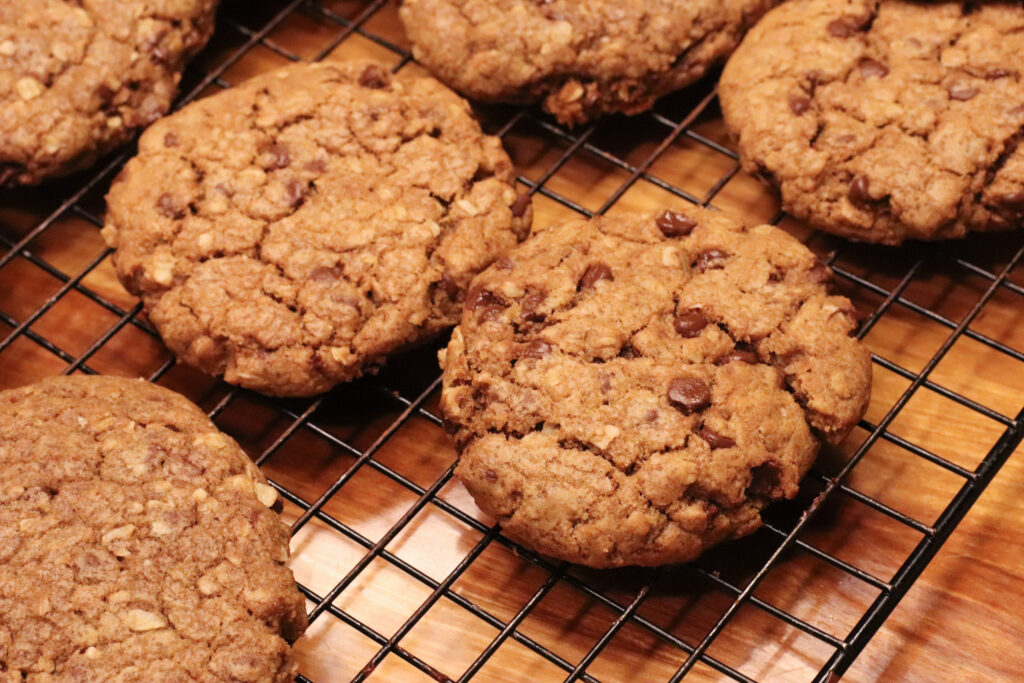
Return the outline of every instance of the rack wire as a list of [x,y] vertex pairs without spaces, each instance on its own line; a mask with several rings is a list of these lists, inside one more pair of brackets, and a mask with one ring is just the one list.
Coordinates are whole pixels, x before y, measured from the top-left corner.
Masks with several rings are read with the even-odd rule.
[[[915,367],[875,354],[875,369],[901,384],[875,421],[865,420],[845,455],[812,471],[798,500],[770,508],[763,526],[736,560],[736,546],[716,551],[688,566],[629,572],[588,572],[543,558],[505,538],[463,498],[452,494],[453,454],[436,456],[429,476],[407,470],[389,450],[406,429],[442,439],[436,400],[441,378],[432,357],[437,345],[399,357],[382,373],[309,400],[273,400],[206,379],[176,364],[130,297],[107,286],[110,250],[101,246],[95,229],[102,226],[102,195],[132,149],[112,155],[93,170],[36,190],[6,191],[0,201],[0,374],[23,378],[56,372],[140,374],[182,390],[209,408],[209,415],[247,447],[289,506],[296,560],[304,556],[303,530],[329,535],[356,550],[349,567],[299,584],[308,601],[311,629],[338,621],[369,644],[365,664],[342,678],[362,682],[393,658],[437,681],[469,681],[493,664],[512,642],[548,667],[535,680],[599,681],[601,657],[627,629],[633,642],[653,642],[667,666],[662,680],[678,681],[695,672],[746,682],[758,676],[718,644],[746,610],[812,641],[819,660],[815,681],[830,681],[843,674],[907,592],[1024,437],[1024,403],[997,408],[935,379],[936,369],[957,345],[968,339],[1024,372],[1024,354],[973,325],[994,298],[1024,298],[1024,287],[1013,272],[1024,258],[1024,239],[1020,234],[999,238],[999,255],[937,244],[879,251],[804,232],[810,247],[826,255],[845,293],[871,308],[858,333],[863,339],[895,310],[914,316],[939,335]],[[533,109],[480,107],[486,129],[509,143],[518,138],[543,139],[550,154],[537,173],[517,177],[539,202],[543,197],[561,210],[588,216],[609,211],[640,186],[664,192],[666,198],[714,207],[724,188],[741,174],[734,151],[701,130],[701,122],[717,117],[714,85],[702,84],[665,99],[653,112],[629,120],[616,118],[580,129],[565,129]],[[411,54],[392,32],[394,5],[386,0],[297,0],[257,3],[229,0],[221,7],[218,32],[210,48],[186,71],[179,106],[214,89],[228,87],[257,51],[254,68],[303,59],[316,60],[344,52],[348,40],[392,56],[396,71],[410,66]],[[955,483],[929,522],[851,484],[851,474],[878,444],[945,471]],[[867,592],[843,628],[830,628],[780,606],[758,590],[787,568],[795,554],[810,558]],[[991,422],[992,444],[969,463],[893,428],[912,401],[929,392],[956,405],[974,420]],[[906,552],[888,573],[821,540],[815,525],[843,505],[860,505],[902,529]],[[526,627],[550,596],[567,590],[587,607],[607,615],[582,649],[559,649],[541,630]],[[409,637],[441,603],[488,634],[467,664],[419,654],[424,639]],[[347,595],[364,590],[382,565],[421,589],[390,630],[378,627],[344,603]],[[495,547],[536,576],[520,603],[503,609],[461,588]],[[469,540],[464,552],[441,571],[412,562],[396,545],[427,513],[439,515]],[[700,192],[671,181],[659,163],[670,149],[684,143],[719,158],[720,176]],[[590,208],[552,180],[581,155],[606,166],[619,181]],[[400,512],[373,527],[347,520],[337,504],[374,485],[389,487],[402,502]],[[916,285],[940,271],[977,283],[970,301],[953,310],[917,294]],[[326,452],[330,475],[311,486],[297,487],[288,468],[317,452]],[[680,585],[698,586],[687,594],[696,601],[718,595],[712,618],[690,625],[686,605],[676,610]],[[50,258],[51,245],[67,238],[93,246],[82,259]],[[129,347],[145,347],[146,361],[134,362]],[[304,666],[318,658],[312,648],[299,657]],[[881,257],[888,265],[882,272],[869,266]],[[772,222],[794,228],[777,212]],[[43,215],[25,208],[45,206]]]

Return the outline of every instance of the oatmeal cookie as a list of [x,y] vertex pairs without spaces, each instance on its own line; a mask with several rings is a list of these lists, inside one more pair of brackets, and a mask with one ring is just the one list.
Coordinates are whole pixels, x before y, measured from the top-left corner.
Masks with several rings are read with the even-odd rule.
[[695,82],[736,48],[744,32],[779,0],[544,0],[404,0],[400,14],[417,59],[457,90],[474,99],[518,103],[539,102],[562,122],[575,125],[609,112],[639,113],[650,108],[658,97]]
[[725,69],[719,88],[725,122],[736,136],[744,166],[779,186],[785,210],[817,228],[856,240],[883,243],[963,237],[968,232],[1020,227],[1024,212],[1024,106],[1024,7],[1018,2],[917,2],[906,0],[792,0],[773,10],[750,32]]
[[182,396],[142,380],[81,376],[54,378],[0,394],[0,681],[205,681],[290,682],[297,672],[288,647],[307,626],[303,599],[287,566],[289,531],[271,509],[277,495],[236,443],[218,430],[202,412]]
[[712,544],[748,534],[760,525],[760,510],[772,500],[794,496],[822,441],[840,441],[864,414],[870,394],[871,366],[868,352],[851,334],[856,326],[852,303],[826,291],[831,271],[800,243],[772,225],[749,227],[721,214],[696,207],[669,211],[568,221],[536,234],[474,280],[461,321],[441,359],[445,371],[441,406],[460,455],[456,471],[483,510],[497,518],[510,536],[546,554],[590,566],[653,565],[691,560]]
[[185,62],[205,45],[212,32],[217,0],[0,0],[0,185],[30,184],[86,167],[99,156],[131,139],[139,131],[167,112],[175,96]]
[[184,361],[229,382],[273,395],[311,395],[375,369],[389,355],[455,324],[469,280],[527,234],[532,216],[529,197],[516,194],[513,166],[497,138],[483,135],[466,102],[432,78],[395,75],[377,63],[361,62],[292,65],[257,77],[242,85],[194,103],[155,124],[141,137],[139,155],[131,160],[110,190],[105,238],[117,250],[113,262],[126,289],[143,298],[148,315],[169,347]]

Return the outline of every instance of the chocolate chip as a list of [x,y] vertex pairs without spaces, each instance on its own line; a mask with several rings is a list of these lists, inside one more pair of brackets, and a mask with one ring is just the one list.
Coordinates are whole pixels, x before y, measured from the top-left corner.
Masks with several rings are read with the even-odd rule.
[[712,248],[699,254],[696,261],[695,266],[698,271],[702,273],[710,269],[720,269],[724,267],[725,261],[730,255],[726,252],[716,248]]
[[262,152],[270,155],[270,162],[266,169],[271,170],[285,168],[292,162],[286,145],[277,141],[274,141],[264,147]]
[[320,283],[333,283],[340,279],[344,276],[344,268],[339,264],[330,268],[324,267],[318,268],[311,273],[310,280]]
[[1002,197],[998,200],[1001,205],[1007,208],[1020,212],[1024,212],[1024,190],[1020,190],[1016,192]]
[[530,195],[526,193],[522,193],[517,196],[511,207],[511,210],[514,217],[522,217],[527,211],[531,203]]
[[799,116],[801,115],[811,108],[812,101],[809,97],[802,95],[791,94],[788,99],[789,106],[791,110],[795,115]]
[[975,97],[980,92],[978,88],[970,85],[960,84],[955,84],[946,88],[951,99],[959,101],[968,101]]
[[737,444],[732,438],[718,433],[703,425],[699,432],[700,437],[704,439],[712,449],[730,448]]
[[703,409],[711,404],[711,393],[708,384],[699,378],[687,377],[672,379],[668,392],[668,399],[674,406],[686,414],[690,414]]
[[158,199],[158,207],[160,212],[167,217],[179,220],[185,217],[186,212],[183,207],[178,206],[174,198],[169,193],[163,193]]
[[361,86],[373,89],[380,89],[385,87],[389,84],[389,79],[387,73],[377,65],[372,64],[367,66],[359,78],[358,81]]
[[880,62],[869,57],[863,57],[857,62],[857,67],[861,75],[865,78],[876,77],[880,78],[886,76],[889,72],[888,67]]
[[285,186],[285,199],[289,206],[296,208],[302,205],[305,199],[305,192],[307,185],[299,179],[293,178],[288,181]]
[[779,487],[781,481],[780,472],[775,463],[765,463],[751,469],[751,482],[746,491],[748,495],[769,496]]
[[611,268],[605,263],[600,262],[589,265],[579,282],[579,290],[586,290],[592,288],[599,282],[603,280],[614,280]]
[[327,164],[326,160],[317,158],[319,159],[314,159],[306,163],[303,167],[308,172],[319,174],[324,173],[327,169]]
[[484,473],[484,477],[487,481],[492,482],[497,482],[497,476],[495,472],[491,469],[487,469]]
[[995,67],[987,70],[984,74],[984,78],[992,80],[1017,75],[1018,72],[999,67]]
[[448,269],[444,270],[440,279],[438,282],[438,288],[445,293],[450,300],[454,300],[457,298],[460,288]]
[[697,226],[697,222],[692,218],[682,213],[666,210],[656,217],[656,222],[657,226],[666,237],[675,237],[689,235]]
[[525,321],[532,322],[542,322],[546,318],[545,314],[537,310],[546,298],[545,294],[541,292],[533,292],[526,295],[522,300],[520,318]]
[[642,355],[635,347],[628,343],[619,350],[618,357],[628,359],[634,359],[642,357]]
[[715,364],[721,366],[729,363],[735,361],[751,364],[755,364],[759,362],[759,357],[757,353],[750,349],[738,346],[729,352],[715,360]]
[[457,432],[460,427],[458,424],[451,421],[446,418],[442,420],[442,426],[445,432],[449,434],[453,434]]
[[857,33],[857,29],[850,24],[846,18],[832,20],[827,26],[827,30],[830,35],[839,38],[848,38]]
[[506,271],[510,271],[514,268],[515,264],[513,260],[507,256],[504,256],[495,263],[495,267],[500,270]]
[[852,204],[861,208],[869,208],[874,204],[874,200],[870,194],[870,181],[866,176],[858,175],[852,180],[848,193],[848,197]]
[[677,314],[674,320],[674,326],[678,334],[685,338],[692,338],[698,336],[701,331],[708,325],[708,320],[700,310],[696,309],[690,309],[690,310]]
[[165,134],[163,141],[164,146],[168,148],[174,147],[178,146],[180,141],[178,135],[174,131],[170,131]]
[[527,344],[521,353],[521,357],[528,358],[540,359],[546,356],[551,352],[552,348],[550,344],[542,340],[533,340]]
[[493,306],[503,306],[503,302],[495,294],[480,287],[475,287],[469,294],[466,301],[466,306],[469,310],[474,311]]
[[653,409],[648,411],[644,416],[644,420],[649,423],[653,423],[658,419],[659,415],[658,411]]

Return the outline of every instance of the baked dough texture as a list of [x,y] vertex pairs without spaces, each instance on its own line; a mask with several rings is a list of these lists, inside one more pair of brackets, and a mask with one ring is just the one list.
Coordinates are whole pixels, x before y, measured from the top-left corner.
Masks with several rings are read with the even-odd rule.
[[815,227],[852,239],[886,244],[962,237],[969,232],[1019,227],[1024,216],[1024,71],[1024,7],[1018,2],[920,2],[905,0],[792,0],[771,11],[748,35],[725,68],[719,88],[724,119],[736,137],[744,167],[780,187],[784,209]]
[[277,495],[237,444],[217,429],[198,408],[176,393],[141,380],[81,376],[56,378],[0,393],[0,681],[215,682],[286,682],[297,673],[288,647],[307,627],[303,601],[287,566],[289,532],[272,509]]
[[213,30],[217,0],[0,0],[0,186],[35,183],[89,166],[99,156],[124,143],[170,109],[185,62],[205,45]]
[[528,233],[532,214],[528,195],[516,195],[513,166],[497,138],[483,134],[467,103],[433,78],[397,75],[373,61],[290,65],[193,104],[155,124],[141,137],[138,156],[129,162],[109,192],[105,237],[116,250],[114,264],[125,288],[142,298],[147,313],[171,350],[187,363],[239,385],[273,395],[311,395],[378,368],[389,354],[417,343],[455,324],[469,280]]
[[566,124],[578,124],[613,111],[635,114],[649,109],[658,97],[695,82],[736,48],[744,32],[779,0],[404,0],[400,13],[416,58],[452,87],[473,99],[517,103],[543,102],[544,108]]
[[794,497],[823,440],[840,441],[864,414],[870,394],[871,364],[868,352],[851,334],[856,326],[852,303],[825,290],[831,271],[800,243],[774,226],[748,226],[713,210],[684,207],[665,212],[570,220],[539,232],[476,278],[459,325],[441,356],[444,372],[441,406],[460,455],[456,471],[483,510],[499,520],[507,534],[547,555],[595,567],[666,564],[691,560],[715,543],[749,534],[760,525],[760,510],[771,500]]

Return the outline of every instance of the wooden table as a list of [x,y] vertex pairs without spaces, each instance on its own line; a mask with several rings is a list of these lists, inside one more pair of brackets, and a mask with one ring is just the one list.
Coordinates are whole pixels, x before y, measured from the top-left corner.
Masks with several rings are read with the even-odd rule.
[[[976,237],[957,244],[890,249],[843,244],[783,217],[780,224],[837,266],[840,287],[868,317],[865,340],[876,355],[874,393],[865,423],[840,448],[826,449],[796,502],[775,506],[766,517],[775,528],[716,549],[691,568],[593,572],[536,559],[502,538],[450,474],[455,454],[437,423],[435,345],[398,357],[380,377],[341,387],[317,401],[274,401],[240,391],[175,364],[117,281],[97,229],[109,178],[118,166],[115,158],[84,174],[40,188],[0,193],[0,340],[0,386],[8,388],[67,370],[150,376],[198,401],[246,448],[290,498],[284,513],[292,523],[317,500],[292,540],[292,567],[318,617],[296,649],[303,675],[315,681],[348,681],[376,657],[369,681],[428,681],[473,670],[478,681],[558,681],[583,662],[587,676],[600,681],[668,681],[687,656],[680,647],[698,644],[771,555],[808,506],[854,456],[857,464],[797,536],[802,545],[785,550],[707,649],[707,656],[758,681],[811,680],[845,639],[966,481],[1004,433],[1020,434],[1024,384],[1024,266],[1007,268],[1024,246],[1022,234]],[[500,133],[534,198],[538,225],[577,213],[659,207],[689,198],[763,222],[778,218],[778,202],[770,190],[738,169],[707,84],[665,99],[654,113],[567,132],[533,110],[478,107],[485,129]],[[1024,675],[1020,612],[1024,597],[1021,492],[1024,487],[1024,455],[1019,448],[848,672],[847,680],[1020,680]],[[226,1],[217,36],[188,72],[183,88],[206,94],[293,59],[374,57],[391,66],[414,71],[393,3],[333,0],[320,3]],[[723,680],[713,663],[702,659],[687,680]],[[909,388],[910,400],[889,415]]]

